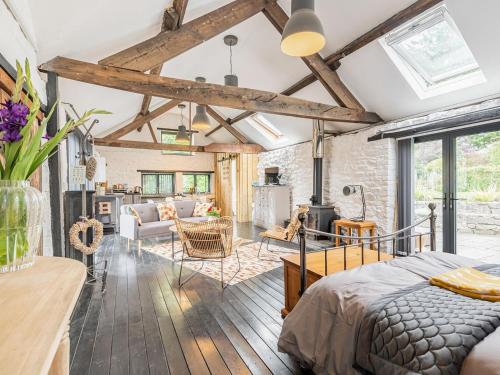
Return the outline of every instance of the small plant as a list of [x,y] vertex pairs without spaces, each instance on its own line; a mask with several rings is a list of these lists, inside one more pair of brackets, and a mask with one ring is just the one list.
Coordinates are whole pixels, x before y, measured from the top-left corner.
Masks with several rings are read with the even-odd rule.
[[221,213],[222,209],[221,208],[217,208],[213,206],[211,206],[207,211],[207,216],[214,217],[221,217]]
[[[46,133],[47,124],[57,106],[57,102],[53,105],[48,114],[36,129],[36,119],[39,112],[41,103],[38,94],[32,85],[29,63],[26,59],[25,72],[17,61],[17,76],[15,88],[10,99],[0,105],[4,108],[0,109],[0,143],[2,147],[0,154],[0,180],[27,180],[46,159],[56,150],[59,143],[73,130],[80,125],[85,123],[93,114],[108,114],[109,112],[95,109],[85,112],[81,118],[77,120],[70,119],[59,131],[52,135]],[[27,89],[27,94],[22,101],[22,96],[23,85]],[[42,139],[48,140],[42,144]],[[32,103],[29,103],[31,97]]]

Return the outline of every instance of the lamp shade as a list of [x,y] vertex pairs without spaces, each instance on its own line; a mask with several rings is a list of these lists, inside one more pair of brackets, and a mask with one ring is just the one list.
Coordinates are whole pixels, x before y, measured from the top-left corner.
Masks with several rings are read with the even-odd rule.
[[314,0],[292,0],[292,15],[286,24],[282,35],[281,48],[282,52],[288,55],[300,57],[311,55],[320,51],[325,45],[326,41],[323,28],[321,22],[314,11]]
[[198,105],[196,107],[196,113],[194,117],[193,118],[192,124],[192,128],[196,130],[205,130],[210,128],[211,127],[209,119],[204,106]]
[[188,142],[190,141],[190,137],[188,133],[187,132],[186,128],[183,124],[178,127],[178,131],[175,139],[176,139],[177,142]]
[[345,185],[343,189],[343,193],[345,196],[349,196],[349,195],[357,193],[356,192],[356,187],[352,185]]

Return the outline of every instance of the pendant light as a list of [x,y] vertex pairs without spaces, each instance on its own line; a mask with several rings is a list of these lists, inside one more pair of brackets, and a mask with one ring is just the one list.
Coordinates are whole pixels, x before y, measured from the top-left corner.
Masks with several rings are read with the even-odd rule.
[[176,142],[190,142],[190,137],[187,131],[186,127],[183,122],[183,110],[186,106],[183,104],[179,104],[178,107],[180,109],[181,113],[181,123],[178,127],[178,131],[175,138]]
[[229,56],[230,74],[224,76],[225,84],[227,86],[231,86],[238,87],[238,79],[237,75],[233,74],[232,55],[232,47],[236,45],[238,41],[238,38],[234,35],[226,35],[224,38],[224,42],[228,47],[229,45]]
[[[205,106],[200,105],[196,105],[196,113],[194,117],[193,118],[192,124],[192,128],[196,130],[206,130],[210,128],[211,127],[209,119],[206,110]],[[205,83],[206,79],[203,77],[196,77],[195,80],[200,83]]]
[[312,55],[320,51],[324,46],[326,42],[323,29],[321,22],[314,11],[314,0],[292,0],[291,7],[291,16],[286,24],[282,35],[281,48],[282,52],[288,55],[300,57]]

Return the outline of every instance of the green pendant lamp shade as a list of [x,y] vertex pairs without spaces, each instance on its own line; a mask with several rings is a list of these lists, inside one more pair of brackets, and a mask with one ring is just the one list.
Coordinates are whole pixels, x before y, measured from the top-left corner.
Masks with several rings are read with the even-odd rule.
[[299,57],[308,56],[319,52],[324,46],[326,42],[323,29],[321,22],[314,11],[314,0],[292,0],[291,9],[292,13],[290,18],[286,24],[282,35],[281,48],[282,52],[288,55]]
[[190,141],[190,137],[187,131],[186,127],[183,123],[183,110],[186,106],[183,104],[179,104],[178,107],[180,109],[181,113],[181,123],[178,127],[178,131],[175,138],[176,142],[189,143]]
[[[211,127],[209,119],[206,110],[205,106],[197,105],[196,108],[196,113],[194,117],[193,118],[192,124],[192,128],[196,130],[206,130],[210,128]],[[196,77],[195,80],[200,83],[205,83],[206,79],[203,77]]]

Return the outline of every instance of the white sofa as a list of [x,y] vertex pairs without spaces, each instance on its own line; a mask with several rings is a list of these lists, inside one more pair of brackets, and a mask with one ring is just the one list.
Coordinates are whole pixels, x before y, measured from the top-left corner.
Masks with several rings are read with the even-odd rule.
[[[131,240],[140,240],[148,238],[160,237],[164,237],[171,234],[169,228],[175,224],[174,220],[160,221],[156,203],[145,203],[143,204],[123,205],[120,210],[120,235]],[[176,207],[178,218],[191,221],[206,221],[208,217],[193,217],[196,201],[189,200],[172,201]],[[137,219],[128,213],[128,206],[133,207],[141,218],[142,225],[138,225]]]

